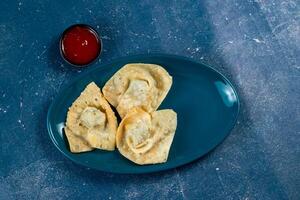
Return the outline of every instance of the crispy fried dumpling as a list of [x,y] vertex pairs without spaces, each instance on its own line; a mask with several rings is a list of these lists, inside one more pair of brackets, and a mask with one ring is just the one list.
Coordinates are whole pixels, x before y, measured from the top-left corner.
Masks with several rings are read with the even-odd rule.
[[173,110],[169,109],[155,111],[150,114],[138,108],[132,110],[124,117],[119,126],[117,132],[116,141],[117,147],[120,153],[128,159],[139,165],[149,164],[162,163],[167,161],[168,156],[171,145],[175,132],[177,124],[177,114]]
[[114,74],[106,84],[103,88],[103,92],[104,96],[117,110],[122,119],[132,108],[140,107],[148,112],[152,112],[156,110],[159,106],[166,96],[172,84],[172,78],[165,69],[158,65],[152,64],[135,63],[131,64],[127,64]]
[[103,96],[101,92],[99,87],[92,81],[85,89],[78,98],[74,101],[67,114],[66,126],[65,131],[69,144],[71,152],[82,152],[91,150],[95,148],[106,150],[115,150],[115,138],[117,127],[117,121],[115,115],[110,106]]

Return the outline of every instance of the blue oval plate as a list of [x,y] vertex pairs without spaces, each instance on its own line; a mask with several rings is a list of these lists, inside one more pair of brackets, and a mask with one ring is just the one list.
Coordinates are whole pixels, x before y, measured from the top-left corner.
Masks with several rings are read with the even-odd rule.
[[[94,68],[81,75],[68,86],[62,90],[49,108],[47,119],[47,126],[50,137],[57,148],[67,157],[77,163],[85,166],[103,171],[118,173],[145,173],[164,170],[174,168],[188,163],[197,159],[206,154],[214,148],[225,139],[235,125],[239,110],[239,101],[236,91],[230,82],[221,74],[212,68],[183,57],[167,55],[156,54],[154,55],[145,55],[133,56],[122,58],[111,63]],[[63,127],[68,109],[88,83],[94,81],[98,86],[102,87],[113,74],[125,64],[135,62],[159,64],[167,70],[173,78],[173,84],[170,91],[165,99],[159,109],[170,108],[175,110],[178,115],[178,124],[167,162],[162,164],[139,166],[126,159],[116,150],[112,152],[99,150],[78,154],[74,154],[69,151],[68,143],[63,131]]]

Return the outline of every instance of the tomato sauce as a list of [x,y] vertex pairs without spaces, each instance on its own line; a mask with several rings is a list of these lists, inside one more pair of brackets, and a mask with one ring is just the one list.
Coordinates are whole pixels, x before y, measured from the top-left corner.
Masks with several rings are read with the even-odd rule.
[[64,31],[60,42],[60,46],[62,55],[65,59],[67,61],[72,64],[77,66],[86,65],[90,63],[96,59],[100,53],[102,47],[100,38],[96,31],[91,27],[87,25],[74,25]]

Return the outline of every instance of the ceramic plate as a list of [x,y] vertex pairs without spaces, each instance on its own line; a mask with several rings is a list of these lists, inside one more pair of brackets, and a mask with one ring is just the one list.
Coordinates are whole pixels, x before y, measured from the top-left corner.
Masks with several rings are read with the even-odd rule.
[[[164,170],[174,168],[188,163],[197,159],[206,154],[213,149],[224,140],[234,126],[236,121],[239,110],[239,101],[236,91],[230,82],[221,74],[212,68],[183,57],[158,54],[154,55],[145,55],[133,56],[122,58],[108,64],[104,65],[88,70],[77,78],[69,85],[62,90],[53,102],[48,111],[47,122],[47,126],[50,137],[56,147],[68,158],[77,163],[85,166],[103,171],[118,173],[145,173]],[[135,62],[159,64],[167,70],[173,78],[173,84],[170,91],[165,99],[159,109],[172,108],[178,113],[178,125],[167,162],[162,164],[139,166],[126,159],[116,150],[112,152],[99,150],[78,154],[74,154],[69,151],[68,142],[64,134],[63,128],[67,112],[72,103],[80,94],[89,82],[93,81],[102,88],[108,79],[119,69],[126,64]]]

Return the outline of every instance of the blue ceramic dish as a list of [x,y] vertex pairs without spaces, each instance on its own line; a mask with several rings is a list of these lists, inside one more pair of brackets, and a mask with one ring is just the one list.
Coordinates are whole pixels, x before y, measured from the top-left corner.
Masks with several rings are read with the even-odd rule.
[[[73,161],[84,166],[98,170],[116,173],[145,173],[159,171],[174,168],[188,163],[197,159],[206,154],[213,149],[224,140],[234,126],[236,122],[239,111],[239,100],[236,91],[227,78],[212,68],[183,57],[170,55],[158,54],[152,55],[141,55],[122,58],[112,62],[87,71],[62,90],[53,102],[48,111],[47,122],[47,126],[50,137],[56,147],[67,157]],[[93,81],[101,88],[113,74],[124,65],[128,63],[135,63],[137,62],[158,64],[164,67],[170,74],[173,78],[173,84],[171,89],[159,109],[170,108],[175,110],[178,115],[178,125],[167,162],[162,164],[139,166],[126,159],[116,150],[112,152],[99,150],[78,154],[74,154],[69,151],[68,143],[63,131],[63,127],[68,109],[72,103],[80,94],[87,84]]]

